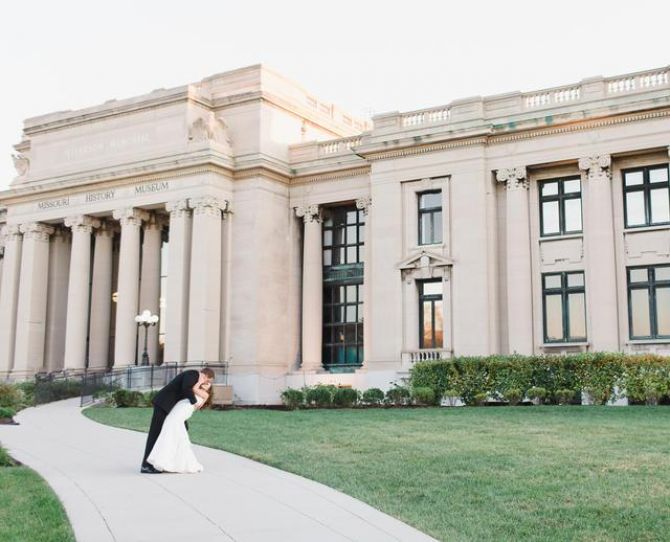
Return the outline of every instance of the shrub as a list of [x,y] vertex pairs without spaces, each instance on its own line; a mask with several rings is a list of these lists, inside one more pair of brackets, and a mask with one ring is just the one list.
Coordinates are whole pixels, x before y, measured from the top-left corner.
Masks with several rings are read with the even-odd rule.
[[0,467],[11,467],[16,465],[15,461],[11,458],[6,450],[0,447]]
[[425,386],[415,387],[411,389],[411,397],[414,403],[418,405],[428,406],[429,405],[434,405],[435,403],[436,394],[432,388]]
[[332,406],[333,394],[336,388],[334,386],[326,385],[317,385],[307,389],[305,396],[305,400],[308,405],[322,408]]
[[0,407],[0,419],[11,419],[16,414],[16,410],[10,407]]
[[365,404],[372,405],[379,405],[383,402],[384,398],[384,393],[381,389],[377,388],[371,388],[364,391],[362,395],[362,400]]
[[24,403],[27,405],[31,405],[35,404],[35,389],[36,383],[33,381],[26,381],[18,383],[14,385],[23,392],[24,396]]
[[391,388],[386,392],[386,398],[387,402],[396,406],[403,405],[407,403],[410,397],[410,392],[408,388],[404,386],[393,383]]
[[648,404],[656,404],[662,397],[670,392],[670,367],[658,359],[646,356],[642,356],[635,360],[627,360],[626,367],[623,377],[620,380],[622,387],[626,389],[626,394],[632,401],[639,402],[645,402]]
[[153,407],[153,400],[159,392],[161,390],[150,390],[150,391],[143,393],[143,395],[141,403],[139,406]]
[[527,390],[527,395],[530,399],[535,401],[541,404],[547,395],[547,392],[545,388],[541,387],[534,386]]
[[142,392],[120,389],[113,392],[113,397],[115,402],[118,407],[137,407],[141,405],[144,399]]
[[482,406],[486,404],[488,400],[488,393],[482,392],[478,393],[473,396],[473,403],[478,406]]
[[516,405],[520,402],[523,397],[523,392],[518,388],[510,388],[505,391],[503,395],[504,399],[508,401],[512,406]]
[[333,403],[337,406],[346,408],[350,408],[357,403],[359,399],[359,395],[358,391],[352,388],[346,388],[345,387],[336,389],[333,395]]
[[35,404],[42,404],[64,399],[81,396],[81,382],[74,380],[44,380],[35,382],[34,395]]
[[19,409],[23,403],[25,399],[23,391],[15,385],[4,383],[0,383],[0,407],[7,407],[15,409]]
[[564,388],[558,390],[555,394],[556,399],[559,404],[570,404],[573,400],[576,394],[575,390]]
[[288,388],[281,393],[282,402],[288,409],[293,410],[302,406],[303,402],[305,398],[305,394],[299,389]]

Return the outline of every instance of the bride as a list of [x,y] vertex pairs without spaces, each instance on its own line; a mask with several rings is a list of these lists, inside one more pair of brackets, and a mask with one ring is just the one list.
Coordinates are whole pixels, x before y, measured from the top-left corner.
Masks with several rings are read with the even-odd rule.
[[147,460],[151,464],[160,471],[174,473],[195,473],[203,471],[203,466],[199,463],[194,454],[185,424],[195,410],[200,408],[207,402],[209,395],[205,389],[209,389],[209,384],[204,384],[193,389],[196,399],[196,404],[191,404],[189,399],[183,399],[177,402],[166,418],[158,438]]

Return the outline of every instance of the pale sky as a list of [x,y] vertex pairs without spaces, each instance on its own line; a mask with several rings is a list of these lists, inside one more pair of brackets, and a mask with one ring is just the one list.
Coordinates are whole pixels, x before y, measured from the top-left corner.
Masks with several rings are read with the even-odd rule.
[[575,82],[594,75],[608,76],[670,65],[670,0],[609,1],[569,0],[549,2],[520,0],[459,2],[415,0],[411,1],[221,0],[180,1],[170,0],[14,0],[0,6],[0,67],[3,78],[0,105],[0,188],[5,188],[16,174],[11,159],[12,145],[20,141],[23,119],[55,111],[87,107],[114,98],[124,98],[194,82],[212,74],[262,62],[294,80],[323,100],[332,101],[359,117],[392,110],[404,111],[444,104],[469,96],[533,90]]

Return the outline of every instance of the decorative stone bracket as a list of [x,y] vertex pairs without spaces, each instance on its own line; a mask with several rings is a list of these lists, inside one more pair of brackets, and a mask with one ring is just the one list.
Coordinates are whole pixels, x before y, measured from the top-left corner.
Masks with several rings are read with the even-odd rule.
[[453,260],[424,250],[409,257],[397,264],[396,267],[401,271],[402,279],[410,283],[416,280],[422,280],[434,278],[441,278],[445,281],[449,280],[449,272],[450,268],[453,264]]

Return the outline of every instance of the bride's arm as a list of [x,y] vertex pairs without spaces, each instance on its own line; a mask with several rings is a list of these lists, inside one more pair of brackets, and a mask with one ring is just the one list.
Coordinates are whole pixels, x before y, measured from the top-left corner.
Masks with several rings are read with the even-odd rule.
[[209,397],[209,394],[204,390],[198,386],[195,386],[193,389],[194,394],[201,398],[204,401],[195,403],[194,406],[197,409],[201,408],[207,401]]

